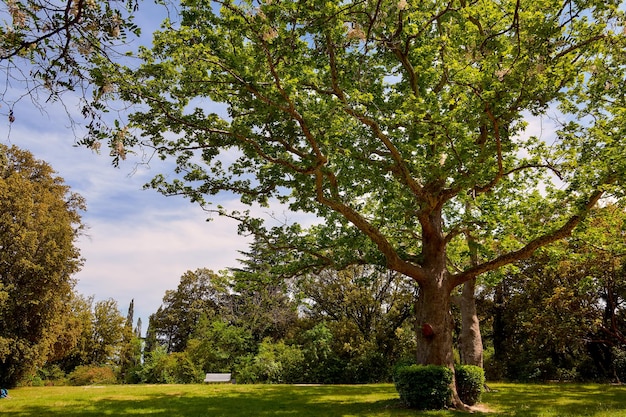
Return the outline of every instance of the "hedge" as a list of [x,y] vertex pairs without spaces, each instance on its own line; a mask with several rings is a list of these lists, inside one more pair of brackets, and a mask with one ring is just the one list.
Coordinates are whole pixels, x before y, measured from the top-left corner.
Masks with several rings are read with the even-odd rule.
[[443,366],[429,365],[412,365],[408,366],[401,366],[396,369],[394,376],[394,383],[401,399],[408,407],[422,410],[431,409],[441,409],[449,405],[452,393],[450,386],[453,379],[453,371],[447,367]]

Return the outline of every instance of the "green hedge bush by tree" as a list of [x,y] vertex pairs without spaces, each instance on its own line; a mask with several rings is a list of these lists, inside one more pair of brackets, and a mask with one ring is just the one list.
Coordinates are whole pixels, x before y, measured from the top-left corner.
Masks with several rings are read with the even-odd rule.
[[481,367],[469,365],[456,365],[455,370],[456,386],[458,395],[463,402],[468,405],[473,405],[479,402],[485,382],[484,370]]
[[401,366],[396,369],[394,376],[394,383],[401,399],[409,408],[424,409],[441,409],[449,405],[452,392],[450,386],[453,379],[453,374],[452,370],[444,366],[428,365],[411,365],[409,366]]

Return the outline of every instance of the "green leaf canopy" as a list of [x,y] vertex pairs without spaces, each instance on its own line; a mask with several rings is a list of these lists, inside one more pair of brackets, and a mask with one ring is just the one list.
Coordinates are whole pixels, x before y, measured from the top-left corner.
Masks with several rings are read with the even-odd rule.
[[[267,204],[277,199],[296,211],[312,212],[327,219],[328,229],[353,231],[375,247],[390,268],[410,276],[423,286],[434,276],[444,277],[448,290],[482,273],[526,257],[539,247],[568,235],[586,212],[604,196],[621,197],[625,159],[620,158],[624,133],[624,18],[619,1],[381,1],[287,1],[243,2],[190,0],[182,3],[180,24],[165,22],[162,30],[154,34],[153,48],[140,51],[141,65],[133,69],[102,65],[103,84],[116,87],[113,97],[138,105],[128,118],[109,131],[94,123],[88,143],[106,138],[116,158],[138,145],[154,148],[161,157],[175,160],[177,175],[156,177],[152,185],[167,194],[183,194],[200,203],[221,192],[238,194],[244,203]],[[469,232],[481,246],[481,262],[459,266],[459,271],[447,271],[446,250],[458,237]],[[530,117],[558,116],[556,133],[538,138],[525,132]]]

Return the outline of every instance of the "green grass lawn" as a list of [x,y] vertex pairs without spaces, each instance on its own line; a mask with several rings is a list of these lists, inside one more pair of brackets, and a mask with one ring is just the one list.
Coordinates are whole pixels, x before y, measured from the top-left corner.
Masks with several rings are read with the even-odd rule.
[[[0,415],[4,417],[29,416],[70,417],[107,416],[160,416],[164,417],[225,416],[245,417],[250,416],[291,416],[295,417],[358,416],[459,416],[468,414],[451,411],[421,412],[405,409],[399,402],[396,392],[392,384],[357,385],[301,386],[277,385],[221,385],[138,385],[91,387],[60,387],[18,388],[10,391],[10,398],[0,400]],[[626,416],[626,387],[604,385],[558,384],[540,385],[518,384],[490,384],[495,391],[484,395],[482,406],[491,410],[490,414],[477,411],[476,416],[554,417],[622,417]]]

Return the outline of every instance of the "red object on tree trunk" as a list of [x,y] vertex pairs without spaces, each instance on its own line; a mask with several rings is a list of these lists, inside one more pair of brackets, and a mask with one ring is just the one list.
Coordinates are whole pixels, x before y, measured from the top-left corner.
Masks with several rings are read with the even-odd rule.
[[425,323],[422,327],[422,332],[423,336],[429,338],[434,336],[434,331],[431,325],[427,323]]

